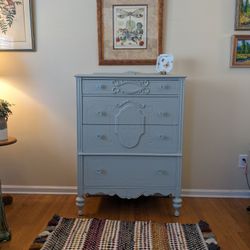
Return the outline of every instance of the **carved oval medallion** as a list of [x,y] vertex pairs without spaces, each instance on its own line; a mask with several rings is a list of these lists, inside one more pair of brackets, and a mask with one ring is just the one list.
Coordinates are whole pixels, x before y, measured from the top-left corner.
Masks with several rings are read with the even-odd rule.
[[123,147],[130,148],[136,147],[139,144],[141,136],[144,134],[145,130],[145,115],[144,115],[142,110],[142,106],[132,102],[128,101],[127,102],[120,106],[120,108],[118,112],[115,117],[115,132],[118,137],[120,143]]

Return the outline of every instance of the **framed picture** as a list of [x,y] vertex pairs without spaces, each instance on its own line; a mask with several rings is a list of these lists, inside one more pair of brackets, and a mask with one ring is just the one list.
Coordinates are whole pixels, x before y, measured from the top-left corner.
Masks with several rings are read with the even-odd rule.
[[231,63],[231,67],[250,67],[250,35],[234,35],[232,38],[232,48]]
[[34,50],[34,40],[33,27],[32,8],[32,4],[31,0],[0,0],[0,50],[5,51],[28,50]]
[[155,65],[157,56],[162,53],[162,36],[163,14],[163,0],[132,0],[97,0],[98,33],[99,61],[99,65]]
[[250,1],[248,0],[236,0],[236,7],[235,24],[235,30],[250,30]]

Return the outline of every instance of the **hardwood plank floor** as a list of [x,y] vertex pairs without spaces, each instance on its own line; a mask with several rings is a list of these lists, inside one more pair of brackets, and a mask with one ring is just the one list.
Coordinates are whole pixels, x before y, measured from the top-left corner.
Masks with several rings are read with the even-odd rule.
[[[148,197],[149,198],[142,197],[135,200],[120,199],[117,197],[87,197],[84,211],[84,216],[89,217],[128,220],[148,220],[164,222],[196,223],[200,220],[206,220],[210,225],[212,230],[215,234],[222,250],[246,250],[250,249],[250,213],[246,211],[246,207],[250,205],[250,199],[230,199],[208,198],[183,198],[183,206],[181,210],[181,215],[178,219],[172,215],[172,202],[170,198]],[[14,200],[13,204],[5,207],[8,223],[11,229],[12,235],[11,241],[0,243],[0,250],[27,250],[35,237],[40,232],[45,228],[48,221],[55,213],[65,217],[77,217],[77,210],[75,206],[75,195],[13,195]]]

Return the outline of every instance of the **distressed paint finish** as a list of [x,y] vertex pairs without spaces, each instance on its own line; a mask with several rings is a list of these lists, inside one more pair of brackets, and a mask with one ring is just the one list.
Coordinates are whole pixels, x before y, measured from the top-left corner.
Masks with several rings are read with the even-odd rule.
[[78,195],[76,201],[81,216],[83,213],[84,195],[91,194],[117,195],[123,198],[136,198],[142,195],[173,195],[174,216],[179,216],[182,203],[180,196],[181,188],[183,111],[184,85],[185,77],[179,76],[145,75],[141,74],[109,75],[77,75],[77,122],[78,182]]

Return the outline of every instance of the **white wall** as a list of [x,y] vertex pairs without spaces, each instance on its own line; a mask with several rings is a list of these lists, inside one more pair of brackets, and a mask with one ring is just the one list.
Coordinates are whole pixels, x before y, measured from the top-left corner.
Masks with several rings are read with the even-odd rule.
[[[34,8],[35,33],[37,52],[0,52],[0,97],[16,104],[13,110],[14,114],[9,121],[9,132],[18,138],[18,144],[0,148],[0,177],[4,185],[76,186],[76,104],[74,75],[80,73],[90,73],[98,71],[121,72],[133,70],[143,72],[154,72],[154,66],[98,66],[98,54],[96,12],[96,0],[36,0]],[[250,106],[250,69],[237,69],[229,67],[231,39],[231,35],[237,32],[233,31],[235,0],[167,0],[165,6],[164,50],[175,55],[175,68],[173,74],[187,75],[185,111],[183,188],[210,189],[247,189],[243,173],[237,167],[238,153],[249,153],[250,145],[250,116],[248,110]]]

